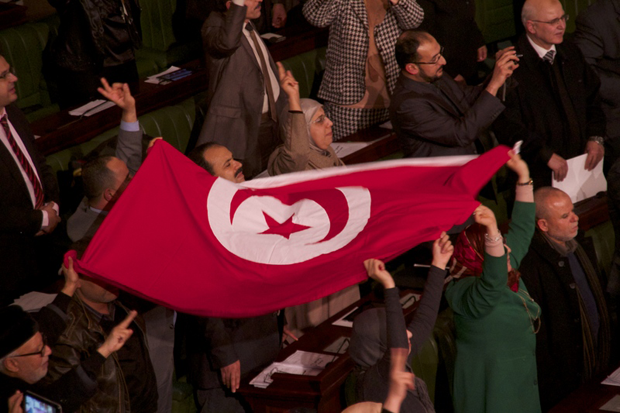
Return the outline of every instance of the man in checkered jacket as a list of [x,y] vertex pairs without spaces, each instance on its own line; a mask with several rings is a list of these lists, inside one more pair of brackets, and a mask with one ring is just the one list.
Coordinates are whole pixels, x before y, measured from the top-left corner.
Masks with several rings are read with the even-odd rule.
[[399,71],[394,54],[395,43],[402,31],[418,27],[423,19],[423,9],[413,0],[308,0],[303,6],[303,14],[310,23],[318,27],[330,27],[325,74],[317,97],[325,100],[325,112],[333,123],[334,140],[339,140],[361,129],[388,119],[389,97],[394,88]]

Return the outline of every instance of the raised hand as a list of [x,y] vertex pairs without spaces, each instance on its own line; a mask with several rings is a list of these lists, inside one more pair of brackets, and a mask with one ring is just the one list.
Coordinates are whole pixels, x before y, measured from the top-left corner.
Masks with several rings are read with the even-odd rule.
[[517,174],[519,178],[518,181],[520,183],[527,183],[530,179],[530,175],[528,166],[526,162],[522,159],[520,155],[511,150],[509,154],[511,158],[506,164],[509,168]]
[[286,70],[283,65],[278,61],[277,64],[279,74],[280,86],[285,92],[289,98],[289,109],[296,111],[301,111],[299,91],[299,85],[290,70]]
[[128,328],[137,315],[135,310],[130,312],[126,318],[120,323],[114,327],[102,346],[98,350],[99,353],[106,358],[111,354],[123,347],[126,342],[133,333],[133,329]]
[[68,267],[63,262],[62,268],[62,272],[65,279],[65,283],[62,292],[69,296],[73,296],[74,292],[80,286],[79,277],[73,266],[73,260],[71,257],[67,257],[67,261]]
[[381,261],[377,259],[369,259],[364,261],[364,265],[366,269],[368,276],[382,284],[386,289],[393,288],[395,287],[395,283],[391,275],[385,268],[385,264]]
[[442,232],[440,236],[433,244],[432,253],[433,251],[433,256],[432,265],[437,267],[441,269],[445,269],[454,251],[454,248],[451,242],[449,237],[446,232]]
[[101,78],[102,87],[97,89],[100,94],[120,107],[123,111],[122,120],[126,122],[133,122],[137,121],[136,104],[135,99],[131,94],[129,86],[125,83],[114,83],[111,87],[105,78]]
[[474,218],[475,222],[481,224],[487,228],[487,234],[491,237],[495,237],[500,234],[498,229],[495,216],[492,210],[487,207],[483,205],[479,205],[474,212]]

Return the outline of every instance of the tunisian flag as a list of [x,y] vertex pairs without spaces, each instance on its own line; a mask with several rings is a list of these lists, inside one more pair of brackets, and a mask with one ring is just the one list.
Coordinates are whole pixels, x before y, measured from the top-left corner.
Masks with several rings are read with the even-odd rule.
[[211,176],[167,143],[158,141],[95,235],[77,266],[80,272],[106,281],[147,299],[179,311],[204,316],[237,318],[255,316],[320,298],[367,279],[362,262],[370,257],[388,260],[422,242],[437,239],[441,232],[466,221],[479,203],[475,199],[479,191],[508,159],[509,148],[501,146],[476,158],[471,156],[397,160],[341,168],[295,173],[237,184]]

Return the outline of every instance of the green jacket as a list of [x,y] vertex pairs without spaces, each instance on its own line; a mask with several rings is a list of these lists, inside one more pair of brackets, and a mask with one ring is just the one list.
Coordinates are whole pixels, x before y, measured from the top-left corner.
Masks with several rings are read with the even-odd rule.
[[[538,321],[530,320],[530,315],[539,315],[540,307],[530,299],[524,284],[520,281],[518,293],[511,291],[507,284],[507,256],[493,257],[485,254],[482,277],[469,277],[451,282],[446,291],[446,297],[455,314],[457,352],[454,382],[454,404],[456,413],[536,413],[541,411],[538,390],[535,352],[536,344],[533,328],[538,327]],[[516,202],[510,229],[506,237],[506,243],[512,250],[510,256],[512,268],[517,268],[527,252],[535,227],[535,204]]]

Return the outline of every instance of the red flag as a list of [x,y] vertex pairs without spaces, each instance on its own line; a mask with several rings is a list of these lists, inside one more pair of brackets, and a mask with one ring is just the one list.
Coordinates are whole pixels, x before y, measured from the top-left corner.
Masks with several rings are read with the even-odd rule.
[[436,239],[441,232],[465,221],[479,204],[475,199],[478,191],[508,159],[508,148],[501,146],[477,158],[472,156],[398,160],[349,167],[289,174],[237,184],[213,177],[165,142],[156,144],[132,181],[104,221],[78,264],[81,272],[107,281],[133,293],[182,312],[215,317],[250,317],[320,298],[366,279],[362,262],[369,258],[391,259],[422,242]]

